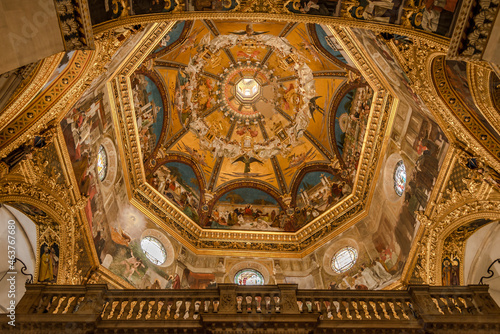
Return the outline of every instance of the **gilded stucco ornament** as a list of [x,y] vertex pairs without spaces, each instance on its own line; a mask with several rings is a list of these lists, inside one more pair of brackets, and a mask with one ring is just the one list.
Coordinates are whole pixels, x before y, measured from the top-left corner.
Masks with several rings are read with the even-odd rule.
[[[358,63],[364,75],[377,91],[372,107],[364,142],[364,149],[352,196],[348,196],[334,207],[295,233],[249,233],[245,231],[203,229],[167,200],[146,182],[141,158],[137,132],[134,119],[130,77],[138,67],[168,31],[173,24],[163,22],[152,28],[148,37],[142,40],[117,72],[117,75],[108,82],[112,108],[118,111],[116,115],[116,125],[120,134],[118,147],[125,158],[124,168],[130,182],[127,186],[134,204],[160,227],[174,235],[188,248],[201,254],[211,254],[215,251],[226,250],[239,254],[250,251],[259,253],[263,256],[269,251],[273,251],[282,256],[299,256],[302,251],[310,252],[319,246],[318,242],[333,233],[340,234],[363,217],[364,209],[371,199],[371,181],[378,174],[380,158],[384,151],[386,132],[390,125],[389,119],[397,105],[392,97],[388,94],[379,78],[372,69],[374,65],[356,47],[348,33],[340,28],[336,29],[331,28],[332,33],[343,47]],[[209,192],[207,198],[211,198]]]
[[[445,182],[440,186],[442,194],[426,208],[426,212],[417,212],[417,218],[421,225],[417,235],[417,241],[412,248],[413,259],[406,264],[412,269],[407,271],[403,281],[410,282],[420,278],[423,284],[441,285],[441,262],[444,257],[453,255],[458,257],[463,263],[466,239],[479,227],[472,229],[466,227],[470,222],[480,219],[492,220],[500,218],[500,197],[498,192],[493,190],[493,186],[482,178],[474,175],[474,170],[462,179],[465,188],[459,192],[449,179],[455,168],[449,168],[446,174]],[[456,156],[452,165],[461,164],[465,157],[470,158],[469,154],[461,150],[455,145],[453,149]],[[463,264],[460,270],[461,281],[463,284]]]
[[[463,104],[454,102],[459,101],[455,96],[448,96],[451,91],[450,84],[446,79],[444,73],[444,56],[447,51],[447,47],[429,40],[412,38],[411,43],[400,43],[396,45],[393,41],[386,42],[396,56],[403,69],[406,73],[416,94],[420,96],[435,117],[436,121],[451,140],[460,142],[476,155],[484,158],[488,165],[496,170],[500,170],[500,162],[496,155],[500,152],[500,147],[491,136],[482,137],[486,132],[476,130],[483,127],[476,121],[467,123],[462,121],[460,117],[464,117],[463,113],[467,112]],[[486,115],[491,114],[491,108],[482,109]],[[487,89],[484,82],[481,89]],[[476,90],[480,88],[473,88],[472,91]],[[446,91],[448,95],[442,95]]]
[[60,85],[64,89],[52,90],[35,98],[22,113],[18,114],[6,127],[0,130],[0,157],[5,157],[12,151],[45,130],[47,124],[51,123],[54,119],[59,120],[67,113],[68,109],[76,103],[84,91],[88,89],[93,80],[105,71],[105,67],[118,49],[130,35],[130,31],[125,33],[121,32],[108,31],[95,36],[95,51],[77,51],[64,73],[57,78],[52,85]]

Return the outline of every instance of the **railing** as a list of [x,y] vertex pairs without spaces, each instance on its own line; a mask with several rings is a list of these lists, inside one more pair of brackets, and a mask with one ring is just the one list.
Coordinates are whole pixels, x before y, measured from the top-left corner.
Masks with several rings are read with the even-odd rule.
[[410,286],[407,290],[391,291],[323,290],[298,290],[296,285],[242,286],[231,284],[220,284],[216,288],[203,290],[109,290],[105,285],[63,286],[41,284],[27,285],[27,291],[16,310],[17,325],[25,333],[45,333],[43,328],[64,329],[70,324],[75,330],[70,333],[123,333],[146,329],[170,333],[182,329],[182,333],[236,333],[244,323],[251,327],[265,328],[267,334],[288,328],[303,333],[327,333],[340,329],[348,329],[352,332],[363,329],[378,328],[381,333],[387,329],[404,328],[407,333],[417,333],[430,328],[437,332],[458,326],[463,329],[471,329],[478,324],[487,332],[500,329],[500,309],[489,295],[487,286],[442,287]]

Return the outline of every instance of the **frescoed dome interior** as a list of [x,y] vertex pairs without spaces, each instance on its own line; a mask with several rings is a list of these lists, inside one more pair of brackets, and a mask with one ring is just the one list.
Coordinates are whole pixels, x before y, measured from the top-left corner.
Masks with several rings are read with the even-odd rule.
[[178,21],[130,78],[141,153],[147,182],[195,223],[204,228],[292,232],[299,230],[351,194],[355,179],[373,99],[373,91],[327,27],[317,24],[203,20],[199,21]]

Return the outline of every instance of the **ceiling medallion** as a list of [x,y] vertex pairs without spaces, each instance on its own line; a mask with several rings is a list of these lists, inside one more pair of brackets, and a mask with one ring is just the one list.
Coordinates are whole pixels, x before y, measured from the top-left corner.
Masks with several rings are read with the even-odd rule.
[[[265,34],[253,35],[220,35],[199,45],[198,54],[193,57],[185,70],[186,74],[187,106],[191,112],[187,126],[199,138],[201,148],[212,151],[216,157],[234,158],[243,156],[247,159],[255,158],[265,160],[280,154],[285,157],[290,153],[292,148],[300,144],[300,139],[307,128],[315,108],[314,100],[316,96],[315,85],[312,71],[306,64],[307,60],[285,39],[277,36]],[[293,103],[294,115],[290,123],[285,125],[279,122],[272,127],[273,134],[264,135],[264,140],[257,141],[251,136],[245,136],[241,142],[227,139],[216,125],[208,121],[198,101],[197,94],[200,75],[206,68],[220,66],[220,51],[235,46],[250,49],[260,47],[268,47],[279,54],[281,68],[291,71],[295,74],[297,87],[294,91]],[[249,125],[266,124],[278,110],[280,94],[278,82],[282,79],[274,74],[274,70],[261,63],[248,60],[244,62],[238,62],[224,69],[222,79],[217,91],[219,106],[230,120],[239,124]]]
[[254,63],[249,61],[243,64],[241,62],[236,66],[231,66],[230,69],[225,69],[222,80],[221,91],[219,98],[219,103],[224,111],[224,115],[232,121],[236,121],[240,124],[244,123],[245,125],[258,124],[259,120],[265,120],[265,115],[272,116],[274,105],[276,80],[272,73],[274,71],[268,71],[267,66],[263,66],[259,63]]

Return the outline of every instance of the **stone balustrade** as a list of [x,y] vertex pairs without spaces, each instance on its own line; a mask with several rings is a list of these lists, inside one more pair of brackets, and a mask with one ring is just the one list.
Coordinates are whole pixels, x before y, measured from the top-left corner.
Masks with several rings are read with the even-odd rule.
[[[462,332],[489,333],[500,332],[500,309],[489,295],[487,286],[440,287],[410,286],[405,290],[389,291],[319,290],[298,290],[296,285],[239,286],[232,284],[219,284],[214,288],[203,290],[111,290],[104,285],[64,286],[41,284],[27,285],[27,291],[16,310],[16,328],[23,333],[171,333],[333,333],[340,331],[344,333],[402,333],[435,333]],[[0,329],[9,328],[5,321]]]

